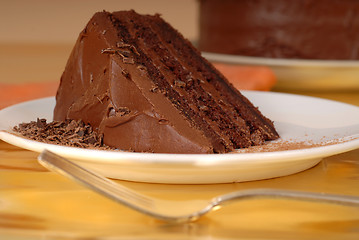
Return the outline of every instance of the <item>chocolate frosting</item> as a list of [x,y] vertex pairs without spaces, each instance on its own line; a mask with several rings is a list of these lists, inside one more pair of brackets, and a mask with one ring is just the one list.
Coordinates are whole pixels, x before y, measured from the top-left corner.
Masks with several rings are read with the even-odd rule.
[[118,36],[109,13],[102,12],[94,15],[86,27],[81,33],[77,41],[66,66],[56,97],[57,102],[54,111],[54,120],[81,119],[92,126],[100,133],[104,135],[104,143],[110,146],[114,146],[124,150],[129,150],[141,152],[180,153],[206,153],[213,152],[212,147],[201,131],[194,128],[190,124],[161,92],[156,91],[156,87],[150,80],[145,67],[136,63],[132,57],[135,54],[139,54],[135,47],[121,41]]

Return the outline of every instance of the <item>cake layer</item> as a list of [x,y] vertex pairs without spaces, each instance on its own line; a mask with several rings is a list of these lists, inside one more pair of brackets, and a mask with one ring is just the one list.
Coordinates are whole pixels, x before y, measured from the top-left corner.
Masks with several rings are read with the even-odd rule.
[[54,112],[54,120],[80,119],[89,124],[102,135],[105,144],[125,150],[152,152],[193,153],[228,152],[238,148],[261,144],[266,140],[274,139],[278,136],[271,121],[262,116],[256,108],[224,79],[222,75],[200,56],[199,52],[173,28],[162,20],[159,16],[140,15],[131,10],[112,13],[104,12],[96,13],[80,35],[66,66],[57,95],[57,102]]

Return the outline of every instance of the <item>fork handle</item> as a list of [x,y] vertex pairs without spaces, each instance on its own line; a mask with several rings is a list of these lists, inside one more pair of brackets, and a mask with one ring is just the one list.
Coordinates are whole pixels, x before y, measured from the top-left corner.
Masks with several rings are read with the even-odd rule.
[[325,202],[335,204],[359,207],[359,197],[355,196],[343,195],[320,193],[287,190],[271,189],[252,189],[250,190],[242,190],[234,192],[217,197],[213,199],[213,203],[216,205],[241,198],[269,198],[286,199],[299,200],[319,202]]

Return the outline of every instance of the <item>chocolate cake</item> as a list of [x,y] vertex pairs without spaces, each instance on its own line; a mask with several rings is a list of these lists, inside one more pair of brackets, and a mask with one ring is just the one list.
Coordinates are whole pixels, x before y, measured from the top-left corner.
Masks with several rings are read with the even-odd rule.
[[265,117],[208,62],[200,54],[189,42],[158,15],[140,15],[133,11],[123,11],[111,13],[104,11],[95,14],[81,33],[68,60],[56,97],[56,106],[54,110],[54,120],[61,121],[68,119],[82,120],[86,124],[90,124],[97,133],[103,136],[103,141],[106,145],[123,150],[142,152],[175,153],[224,153],[237,149],[261,144],[265,141],[276,139],[278,135],[271,121]]
[[199,47],[201,51],[259,57],[307,59],[325,59],[354,60],[359,59],[359,1],[355,0],[307,0],[299,1],[277,0],[200,0],[200,32]]

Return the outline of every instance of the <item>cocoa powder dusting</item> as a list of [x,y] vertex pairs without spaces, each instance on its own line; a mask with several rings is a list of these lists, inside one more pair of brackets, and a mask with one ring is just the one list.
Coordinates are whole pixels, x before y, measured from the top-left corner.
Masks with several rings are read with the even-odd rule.
[[249,153],[270,152],[276,152],[280,151],[297,150],[306,149],[318,147],[327,146],[333,145],[346,142],[346,141],[350,141],[350,139],[346,140],[341,139],[337,139],[333,140],[320,142],[305,141],[287,140],[280,140],[272,142],[265,143],[264,145],[254,146],[237,150],[232,153]]

